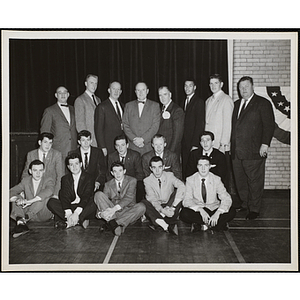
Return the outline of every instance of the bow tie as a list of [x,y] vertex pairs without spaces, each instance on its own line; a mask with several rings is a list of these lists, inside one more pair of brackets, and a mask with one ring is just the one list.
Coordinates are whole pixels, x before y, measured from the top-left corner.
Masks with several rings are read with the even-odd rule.
[[145,104],[146,100],[143,101],[139,100],[138,99],[138,104],[141,104],[139,103],[144,104]]
[[68,107],[70,105],[66,104],[60,104],[60,106],[64,107]]

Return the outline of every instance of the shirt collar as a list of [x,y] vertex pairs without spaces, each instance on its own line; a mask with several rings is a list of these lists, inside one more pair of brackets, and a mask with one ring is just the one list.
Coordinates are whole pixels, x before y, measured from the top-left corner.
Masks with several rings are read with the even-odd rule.
[[90,91],[86,90],[85,92],[89,95],[90,98],[92,98],[92,94],[93,95]]

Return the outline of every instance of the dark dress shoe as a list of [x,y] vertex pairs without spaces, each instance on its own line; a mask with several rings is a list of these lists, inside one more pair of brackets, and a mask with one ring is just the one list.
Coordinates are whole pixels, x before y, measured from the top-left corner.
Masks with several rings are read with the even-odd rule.
[[65,229],[67,226],[66,222],[59,220],[60,221],[56,221],[54,226],[55,226],[56,229]]
[[103,223],[100,227],[99,229],[100,233],[104,232],[109,231],[109,229],[107,223]]
[[158,232],[164,232],[163,228],[162,227],[157,225],[149,224],[148,227],[152,230]]
[[247,208],[243,207],[238,207],[237,209],[236,207],[236,212],[244,212],[248,210]]
[[177,224],[170,224],[168,227],[168,231],[170,234],[178,236],[178,228]]
[[255,212],[251,212],[251,211],[247,214],[246,219],[248,220],[252,220],[256,219],[259,215],[259,213]]
[[192,233],[196,232],[201,231],[201,225],[196,223],[192,223],[191,228],[191,233]]
[[13,237],[16,238],[20,236],[29,232],[29,230],[28,226],[24,223],[19,223],[21,224],[16,225],[13,232]]

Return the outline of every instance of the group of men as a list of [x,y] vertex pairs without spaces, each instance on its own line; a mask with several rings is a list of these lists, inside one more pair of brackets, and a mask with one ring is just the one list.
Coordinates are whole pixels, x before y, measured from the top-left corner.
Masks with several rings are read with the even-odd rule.
[[[42,119],[38,143],[39,148],[28,153],[21,182],[10,190],[10,200],[12,204],[11,217],[17,222],[12,236],[17,237],[29,231],[27,224],[30,220],[37,221],[45,221],[54,217],[55,228],[67,228],[79,225],[86,229],[90,220],[95,217],[103,221],[100,230],[111,230],[117,237],[124,232],[127,226],[140,219],[149,221],[149,227],[155,231],[162,230],[178,236],[178,219],[191,224],[191,232],[210,227],[217,231],[227,229],[228,222],[234,218],[237,209],[248,211],[246,219],[256,219],[259,215],[264,183],[265,161],[274,130],[274,114],[269,101],[255,94],[252,78],[247,76],[241,78],[237,85],[241,98],[234,103],[232,99],[222,91],[223,81],[219,74],[215,74],[210,77],[211,96],[205,102],[195,94],[197,86],[194,79],[185,80],[184,89],[187,97],[181,106],[172,101],[172,94],[167,86],[159,87],[158,92],[161,105],[147,98],[149,90],[145,82],[136,83],[135,90],[137,99],[124,104],[118,100],[122,92],[120,83],[115,81],[110,83],[108,88],[109,98],[102,102],[95,94],[99,78],[95,75],[87,75],[85,83],[86,91],[75,100],[74,107],[67,103],[69,92],[65,87],[58,87],[55,94],[57,103],[45,109]],[[228,166],[224,155],[230,151],[235,180],[240,202],[233,205],[231,196],[228,192]]]

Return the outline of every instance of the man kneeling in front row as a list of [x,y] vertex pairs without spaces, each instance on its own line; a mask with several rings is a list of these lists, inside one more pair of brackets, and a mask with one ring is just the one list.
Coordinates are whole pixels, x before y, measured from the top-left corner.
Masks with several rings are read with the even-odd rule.
[[103,192],[100,191],[95,194],[94,199],[98,209],[96,216],[97,218],[105,220],[108,227],[116,236],[120,236],[128,225],[135,223],[145,212],[145,206],[141,203],[136,203],[136,195],[137,179],[127,175],[125,175],[126,171],[123,163],[119,162],[113,162],[111,166],[111,173],[114,178],[107,182],[105,184]]
[[233,219],[235,215],[235,209],[231,208],[232,202],[231,197],[224,187],[220,177],[215,175],[209,171],[211,167],[211,159],[207,156],[200,156],[197,166],[198,172],[187,178],[186,183],[186,194],[183,203],[183,207],[180,214],[180,218],[183,222],[192,223],[191,232],[200,230],[202,224],[203,231],[209,227],[216,231],[228,230],[227,223]]
[[155,156],[150,159],[149,166],[152,173],[147,177],[144,180],[146,195],[146,200],[141,201],[146,205],[146,215],[150,220],[152,224],[149,227],[154,230],[158,230],[162,228],[165,231],[178,236],[178,227],[177,225],[179,213],[182,206],[182,200],[184,199],[185,191],[185,186],[183,182],[174,176],[173,172],[164,172],[165,166],[162,158],[158,156]]

